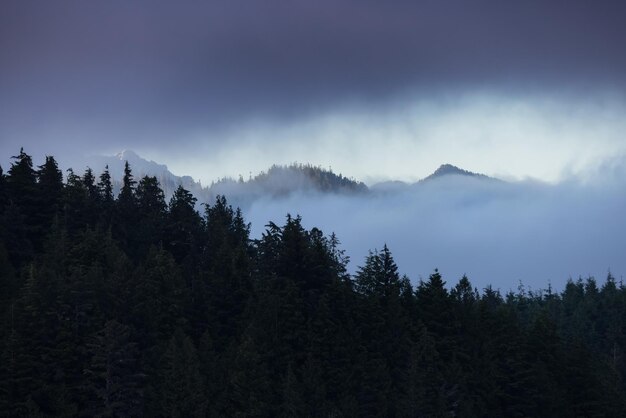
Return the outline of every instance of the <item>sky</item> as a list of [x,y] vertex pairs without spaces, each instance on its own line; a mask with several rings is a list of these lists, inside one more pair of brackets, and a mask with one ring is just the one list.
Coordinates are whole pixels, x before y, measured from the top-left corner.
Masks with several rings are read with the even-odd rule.
[[480,1],[268,0],[264,1],[60,0],[55,1],[3,0],[0,5],[0,163],[5,169],[21,145],[39,161],[50,153],[66,164],[78,164],[84,155],[113,154],[127,148],[170,167],[177,175],[191,175],[207,184],[220,177],[255,174],[275,163],[309,162],[370,183],[389,179],[410,180],[421,178],[446,162],[474,171],[507,178],[533,178],[553,183],[590,172],[613,158],[626,154],[625,123],[626,99],[626,3],[619,1]]

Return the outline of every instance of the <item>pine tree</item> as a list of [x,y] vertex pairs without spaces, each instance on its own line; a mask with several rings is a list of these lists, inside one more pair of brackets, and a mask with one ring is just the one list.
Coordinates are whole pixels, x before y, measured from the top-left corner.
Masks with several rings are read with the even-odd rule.
[[401,298],[401,281],[397,266],[388,247],[384,244],[383,251],[372,253],[366,258],[365,265],[358,270],[356,278],[356,288],[365,297],[365,301],[367,313],[364,319],[367,324],[370,342],[368,348],[373,362],[384,361],[384,369],[388,376],[390,385],[387,397],[386,414],[397,415],[404,406],[406,399],[407,372],[406,367],[409,361],[410,351],[410,331],[407,314],[404,310]]
[[100,215],[98,221],[102,227],[107,228],[110,226],[113,215],[114,207],[114,203],[113,188],[109,171],[108,165],[106,165],[104,170],[101,174],[97,183],[98,199],[100,206]]
[[121,189],[118,198],[118,203],[123,209],[127,209],[133,207],[135,203],[135,188],[136,182],[133,177],[131,168],[127,160],[125,163],[123,181]]
[[135,327],[140,349],[145,353],[147,363],[154,367],[159,358],[154,358],[154,349],[161,343],[166,343],[177,328],[185,325],[186,297],[186,287],[179,268],[170,254],[163,250],[151,247],[143,263],[133,273],[125,291],[128,295],[128,299],[130,323]]
[[397,267],[386,244],[383,249],[379,254],[378,252],[370,253],[365,262],[364,266],[359,268],[356,277],[356,286],[357,290],[365,295],[379,298],[386,301],[390,298],[399,296],[400,288],[400,278]]
[[[280,407],[281,413],[280,415],[284,417],[302,417],[305,413],[305,407],[300,393],[301,389],[300,385],[294,373],[292,365],[289,364],[282,383],[282,402]],[[308,415],[314,416],[312,413]]]
[[[0,232],[0,287],[3,291],[0,295],[0,319],[9,317],[6,312],[15,298],[19,290],[20,284],[15,269],[12,264],[10,257],[3,239],[2,238],[3,234]],[[0,337],[4,334],[0,331]],[[0,326],[4,324],[0,322]]]
[[105,169],[99,178],[99,183],[98,181],[97,187],[101,201],[105,204],[112,204],[114,199],[113,194],[113,189],[111,181],[111,177],[109,171],[108,165],[106,164]]
[[140,180],[136,193],[138,223],[135,227],[136,231],[136,252],[141,258],[145,255],[151,245],[162,245],[163,235],[163,231],[165,227],[166,211],[167,206],[165,202],[164,194],[160,187],[156,177],[146,177]]
[[35,197],[36,195],[36,184],[37,176],[33,166],[32,157],[24,152],[22,147],[20,153],[16,156],[10,157],[16,161],[12,163],[8,173],[7,182],[10,200],[16,204],[24,213],[26,216],[31,215],[37,210]]
[[88,226],[88,191],[80,177],[70,168],[68,172],[65,190],[64,205],[64,214],[65,226],[70,234],[74,234]]
[[33,168],[32,157],[20,149],[20,153],[16,156],[10,157],[16,161],[11,164],[6,181],[8,196],[8,206],[5,210],[4,217],[5,232],[7,241],[14,244],[9,248],[11,259],[15,261],[14,266],[20,266],[31,258],[33,250],[38,248],[41,233],[37,220],[37,216],[39,209],[37,194],[36,174]]
[[8,191],[6,175],[5,175],[1,166],[0,167],[0,214],[1,216],[4,210],[4,209],[8,203],[9,198],[8,195]]
[[82,177],[82,182],[86,190],[87,197],[86,202],[86,218],[88,225],[92,227],[95,226],[99,219],[100,203],[101,205],[98,187],[96,184],[96,179],[91,168],[88,167]]
[[173,417],[203,417],[207,408],[207,401],[205,397],[204,384],[199,368],[200,364],[196,350],[191,339],[178,329],[170,339],[161,364],[160,379],[162,383],[160,390],[161,411],[164,416]]
[[197,199],[188,191],[181,186],[179,186],[170,200],[165,233],[165,240],[164,245],[172,254],[179,263],[186,257],[197,257],[202,241],[203,221],[199,213],[195,210],[195,206]]
[[245,224],[239,211],[235,212],[227,203],[224,197],[220,196],[216,199],[215,206],[206,206],[206,243],[203,256],[202,265],[203,282],[208,288],[208,310],[214,315],[211,324],[212,330],[211,334],[214,339],[216,347],[226,348],[241,331],[240,325],[242,316],[246,309],[251,292],[250,269],[249,225]]
[[94,335],[87,347],[91,356],[90,363],[84,372],[88,380],[88,388],[91,395],[88,412],[92,416],[113,416],[128,417],[141,415],[142,407],[142,382],[144,378],[138,363],[138,352],[129,327],[114,320],[109,320],[98,333]]
[[131,168],[126,160],[124,171],[123,183],[115,205],[115,215],[113,225],[114,238],[119,242],[123,250],[129,255],[131,259],[136,260],[140,258],[142,248],[139,247],[139,233],[136,227],[139,217],[137,212],[138,208],[135,190],[136,181],[134,180]]
[[36,173],[37,180],[38,200],[39,209],[37,221],[41,230],[40,232],[43,237],[51,225],[55,216],[61,209],[63,194],[63,176],[53,156],[46,156],[45,163],[37,168],[40,168]]
[[14,269],[18,270],[32,259],[35,250],[29,235],[28,236],[29,229],[26,223],[26,218],[18,206],[11,201],[5,209],[0,218],[0,237],[5,244],[5,247],[8,253],[8,258]]
[[229,372],[229,377],[224,409],[220,414],[224,416],[240,417],[247,416],[277,416],[276,405],[271,405],[272,393],[272,387],[269,374],[266,365],[250,332],[243,333],[241,342],[235,352],[234,362]]
[[456,347],[458,343],[458,324],[454,315],[452,300],[441,275],[436,268],[426,282],[421,281],[416,291],[418,317],[423,323],[427,331],[435,341],[437,353],[445,367],[442,371],[444,378],[444,383],[441,388],[442,394],[446,399],[450,414],[458,412],[454,409],[462,404],[462,396],[460,392],[460,368]]

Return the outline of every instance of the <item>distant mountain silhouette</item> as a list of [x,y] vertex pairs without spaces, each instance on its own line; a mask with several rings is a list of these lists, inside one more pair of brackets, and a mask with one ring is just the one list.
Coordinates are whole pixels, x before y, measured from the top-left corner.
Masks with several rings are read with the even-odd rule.
[[441,164],[433,173],[422,179],[414,183],[410,183],[399,181],[386,181],[372,185],[370,190],[374,192],[385,193],[396,193],[414,187],[419,187],[424,184],[434,180],[447,177],[458,176],[495,181],[501,181],[501,180],[478,173],[465,170],[450,164]]
[[488,179],[492,178],[483,174],[471,172],[450,164],[443,164],[436,170],[430,175],[424,178],[422,181],[426,181],[434,179],[452,175],[463,176],[475,177]]
[[268,198],[284,197],[294,193],[332,193],[341,194],[364,193],[368,191],[367,186],[363,183],[325,169],[308,164],[293,164],[286,166],[275,165],[254,177],[245,180],[241,177],[236,180],[232,178],[224,178],[214,182],[209,187],[203,187],[199,181],[195,181],[192,177],[175,175],[164,165],[143,158],[131,150],[125,150],[113,156],[94,156],[88,159],[88,164],[98,176],[108,164],[116,193],[120,186],[123,175],[124,163],[128,161],[134,177],[137,181],[145,176],[155,176],[160,184],[168,201],[179,185],[192,192],[197,199],[199,207],[202,203],[213,203],[217,195],[223,195],[235,206],[245,206],[260,198]]
[[204,202],[212,204],[218,195],[224,195],[233,206],[247,207],[256,200],[285,197],[298,193],[315,193],[353,195],[371,192],[378,193],[396,193],[433,180],[450,176],[462,176],[480,179],[498,180],[483,174],[471,172],[449,164],[444,164],[424,179],[412,184],[399,181],[389,181],[373,185],[369,188],[364,183],[320,167],[308,164],[274,165],[264,172],[245,180],[241,176],[237,179],[227,177],[216,181],[207,187],[189,176],[178,176],[169,171],[166,165],[145,159],[129,149],[112,156],[93,156],[87,162],[98,176],[107,164],[117,193],[123,176],[124,163],[128,160],[134,176],[137,181],[145,176],[155,176],[159,182],[168,201],[179,185],[190,191],[197,199],[199,210]]
[[170,171],[166,165],[149,160],[143,158],[136,153],[130,150],[125,150],[113,156],[93,156],[88,158],[87,163],[98,176],[105,168],[108,164],[110,174],[114,185],[115,193],[119,189],[124,173],[124,166],[126,161],[128,161],[134,177],[137,182],[144,176],[155,176],[164,192],[167,200],[171,197],[178,186],[181,185],[192,193],[197,197],[198,201],[202,201],[208,197],[207,188],[202,186],[200,182],[195,180],[189,176],[177,176]]

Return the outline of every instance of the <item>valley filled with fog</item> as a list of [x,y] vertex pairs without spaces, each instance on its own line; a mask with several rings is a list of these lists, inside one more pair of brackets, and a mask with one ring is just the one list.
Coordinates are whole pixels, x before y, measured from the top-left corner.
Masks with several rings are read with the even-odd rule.
[[623,212],[626,207],[626,188],[620,182],[596,183],[569,182],[553,185],[530,181],[510,183],[472,177],[451,175],[411,185],[398,186],[387,192],[374,189],[371,193],[356,195],[322,194],[313,192],[293,194],[287,197],[258,199],[243,211],[252,226],[252,238],[260,238],[267,221],[283,224],[286,214],[301,215],[306,227],[318,226],[326,233],[335,232],[351,260],[350,267],[353,272],[361,265],[369,250],[381,249],[386,242],[394,255],[402,273],[407,274],[414,283],[438,268],[451,285],[466,273],[476,287],[482,288],[490,284],[504,291],[517,290],[520,282],[533,289],[546,288],[549,282],[555,289],[562,290],[568,278],[576,279],[591,275],[602,281],[610,270],[619,279],[626,270],[626,223]]

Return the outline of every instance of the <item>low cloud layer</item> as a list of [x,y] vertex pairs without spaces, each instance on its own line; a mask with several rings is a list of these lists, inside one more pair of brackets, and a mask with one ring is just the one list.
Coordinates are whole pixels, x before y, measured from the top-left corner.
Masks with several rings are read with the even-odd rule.
[[263,120],[241,124],[228,132],[206,133],[204,143],[201,134],[191,142],[199,144],[193,153],[150,155],[154,160],[167,161],[172,171],[191,175],[207,184],[221,176],[254,175],[273,164],[288,164],[294,161],[322,166],[369,183],[384,180],[414,181],[431,173],[441,164],[450,163],[474,171],[496,176],[521,179],[528,177],[554,182],[582,173],[610,158],[626,153],[626,118],[626,96],[610,91],[597,92],[583,97],[573,93],[519,93],[512,95],[488,91],[477,91],[472,93],[422,97],[412,94],[383,106],[379,104],[349,106],[284,124]]
[[465,273],[476,287],[482,288],[490,284],[505,291],[517,289],[519,281],[534,289],[547,288],[549,283],[556,289],[563,289],[567,279],[592,275],[603,281],[609,270],[619,279],[625,272],[626,222],[622,213],[626,205],[625,181],[600,181],[584,184],[574,181],[553,185],[528,181],[513,183],[496,182],[464,177],[451,176],[409,187],[402,191],[366,197],[345,197],[329,195],[301,195],[279,200],[258,201],[245,213],[253,228],[253,236],[259,237],[269,219],[281,225],[286,213],[300,214],[306,227],[318,226],[327,233],[336,232],[351,259],[351,270],[362,264],[368,250],[381,247],[386,243],[392,251],[402,273],[406,273],[414,283],[430,274],[434,268],[439,268],[449,283],[454,284]]

